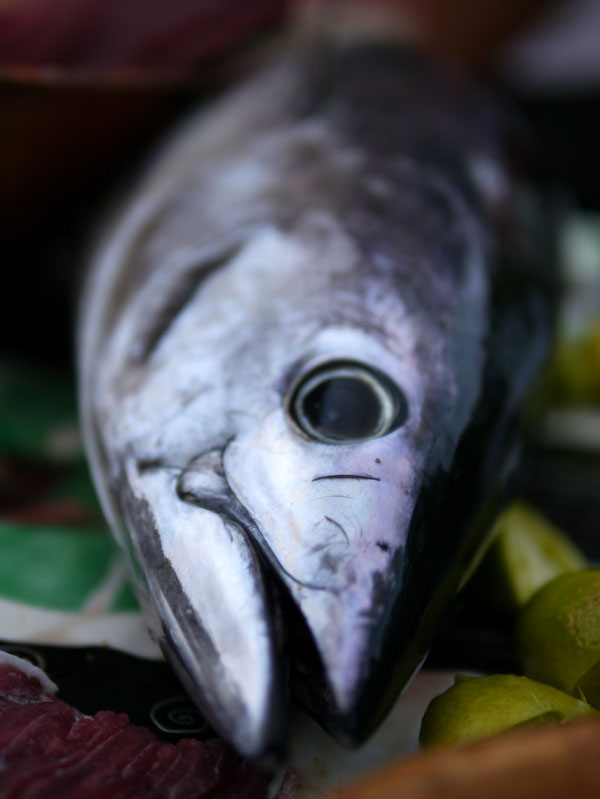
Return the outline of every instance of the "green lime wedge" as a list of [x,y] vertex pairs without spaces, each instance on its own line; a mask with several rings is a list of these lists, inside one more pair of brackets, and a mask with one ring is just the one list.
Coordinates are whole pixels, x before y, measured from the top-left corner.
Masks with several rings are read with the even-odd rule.
[[489,737],[512,729],[566,721],[595,712],[588,704],[550,686],[539,683],[525,677],[510,675],[495,675],[477,678],[458,675],[453,686],[432,700],[428,707],[422,720],[420,742],[424,746],[452,745]]
[[587,563],[583,555],[561,530],[524,502],[514,502],[500,515],[492,531],[492,542],[480,568],[481,582],[485,587],[485,593],[493,607],[505,613],[515,614],[540,587],[560,574],[585,568]]
[[560,575],[539,590],[523,610],[517,626],[517,642],[523,670],[531,678],[540,680],[577,696],[585,696],[587,701],[600,704],[600,612],[600,569],[586,569],[577,572]]

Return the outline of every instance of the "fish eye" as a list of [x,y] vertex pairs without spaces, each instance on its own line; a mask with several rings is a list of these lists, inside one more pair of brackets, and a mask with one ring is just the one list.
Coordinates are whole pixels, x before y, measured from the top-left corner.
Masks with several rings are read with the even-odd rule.
[[402,425],[407,420],[408,406],[404,394],[394,382],[380,371],[360,363],[339,361],[322,365],[307,374],[294,389],[288,407],[288,411],[294,423],[309,437],[325,443],[354,443],[382,436]]

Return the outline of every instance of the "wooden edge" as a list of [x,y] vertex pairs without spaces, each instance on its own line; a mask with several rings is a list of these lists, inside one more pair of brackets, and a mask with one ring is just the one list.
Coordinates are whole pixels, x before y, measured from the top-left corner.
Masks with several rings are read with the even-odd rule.
[[509,733],[472,744],[428,751],[384,768],[365,777],[340,792],[338,799],[495,799],[596,799],[600,796],[600,715],[567,724]]

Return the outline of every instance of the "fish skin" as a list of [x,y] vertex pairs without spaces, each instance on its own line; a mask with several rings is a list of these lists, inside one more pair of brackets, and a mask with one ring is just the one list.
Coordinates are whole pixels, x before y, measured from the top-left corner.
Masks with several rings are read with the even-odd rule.
[[[291,56],[190,120],[151,165],[98,244],[82,300],[79,336],[80,391],[83,425],[94,480],[113,531],[129,559],[138,594],[163,649],[212,725],[246,757],[282,756],[287,732],[286,662],[291,663],[293,692],[322,725],[344,742],[357,744],[373,730],[426,654],[434,629],[479,545],[508,475],[521,408],[544,359],[550,333],[552,244],[540,202],[512,171],[508,148],[510,122],[488,98],[465,81],[410,51],[384,46],[353,46],[332,52]],[[303,377],[324,364],[352,361],[373,368],[400,387],[408,407],[406,421],[383,436],[351,443],[316,443],[290,419],[290,399]]]

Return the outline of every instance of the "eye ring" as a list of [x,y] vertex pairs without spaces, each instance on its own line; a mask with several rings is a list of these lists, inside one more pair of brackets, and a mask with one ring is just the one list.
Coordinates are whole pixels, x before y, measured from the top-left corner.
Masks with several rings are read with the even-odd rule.
[[403,392],[386,374],[371,366],[356,361],[340,361],[322,363],[304,375],[291,390],[286,409],[288,417],[296,429],[307,438],[329,444],[354,444],[383,436],[404,424],[408,415],[408,404]]

